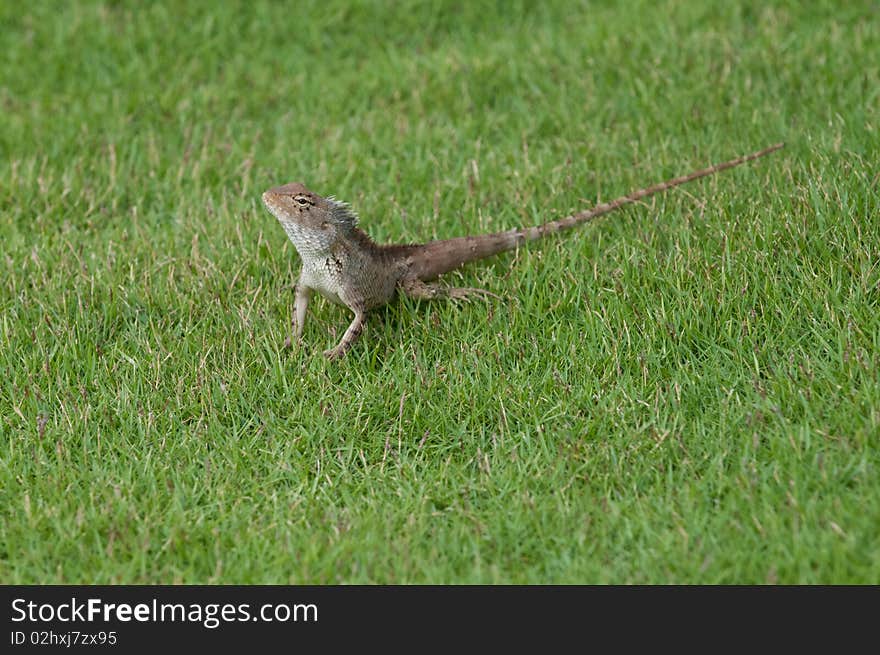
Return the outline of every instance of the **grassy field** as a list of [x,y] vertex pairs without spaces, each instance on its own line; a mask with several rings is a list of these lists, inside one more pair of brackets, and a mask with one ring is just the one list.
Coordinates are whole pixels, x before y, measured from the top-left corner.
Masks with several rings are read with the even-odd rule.
[[[0,582],[363,583],[653,583],[880,583],[880,12],[873,2],[530,2],[385,4],[319,1],[308,3],[3,3],[0,14]],[[504,300],[460,305],[403,300],[373,314],[361,343],[339,364],[322,357],[351,319],[347,311],[317,300],[300,350],[285,350],[299,258],[258,197],[267,187],[293,180],[352,202],[369,234],[382,241],[414,241],[536,224],[644,185],[784,140],[782,152],[622,211],[582,229],[448,276],[448,283],[488,288]]]

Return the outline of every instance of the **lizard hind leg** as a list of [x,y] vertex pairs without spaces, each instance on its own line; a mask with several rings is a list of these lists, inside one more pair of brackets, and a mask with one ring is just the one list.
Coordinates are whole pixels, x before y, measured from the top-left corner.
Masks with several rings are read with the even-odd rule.
[[476,296],[483,298],[491,297],[501,299],[497,295],[484,289],[463,287],[445,287],[435,284],[430,284],[416,278],[408,278],[401,281],[399,285],[402,292],[409,297],[420,300],[429,300],[443,298],[455,300],[466,300]]

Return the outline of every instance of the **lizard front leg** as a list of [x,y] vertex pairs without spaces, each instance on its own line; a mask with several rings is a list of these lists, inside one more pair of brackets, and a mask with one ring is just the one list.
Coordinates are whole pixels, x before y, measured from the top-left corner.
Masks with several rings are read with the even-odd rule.
[[331,349],[324,351],[324,355],[330,359],[336,359],[342,357],[350,348],[360,335],[363,329],[366,317],[366,312],[360,308],[351,308],[355,315],[354,318],[337,346]]
[[294,335],[297,341],[300,341],[303,333],[307,312],[308,305],[313,291],[301,281],[297,285],[295,295],[295,302],[293,326],[294,330]]
[[460,300],[467,299],[473,296],[480,296],[484,298],[488,296],[498,299],[497,295],[486,290],[477,288],[453,287],[445,287],[435,284],[428,283],[416,278],[406,278],[399,283],[399,287],[402,292],[409,297],[420,300],[429,300],[441,298],[447,298],[455,300]]
[[301,278],[295,287],[294,314],[292,320],[293,340],[289,336],[285,345],[289,346],[293,343],[300,343],[301,341],[307,314],[307,310],[312,293],[312,289],[305,285]]

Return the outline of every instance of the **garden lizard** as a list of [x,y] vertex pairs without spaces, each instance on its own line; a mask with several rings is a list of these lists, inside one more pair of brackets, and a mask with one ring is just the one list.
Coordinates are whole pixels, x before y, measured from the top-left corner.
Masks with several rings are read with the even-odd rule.
[[582,224],[602,215],[655,194],[758,158],[782,148],[784,144],[779,143],[759,151],[644,188],[578,213],[537,226],[514,229],[496,233],[434,241],[423,244],[379,245],[357,226],[357,215],[346,203],[314,193],[300,183],[290,183],[270,189],[261,196],[267,208],[279,221],[302,259],[301,275],[296,286],[293,325],[294,340],[301,341],[309,301],[314,290],[335,303],[348,307],[355,315],[337,346],[323,353],[330,358],[340,357],[348,351],[363,329],[367,312],[388,302],[399,292],[416,299],[450,298],[463,299],[473,295],[495,295],[481,289],[439,286],[430,281],[469,262],[514,249],[527,242]]

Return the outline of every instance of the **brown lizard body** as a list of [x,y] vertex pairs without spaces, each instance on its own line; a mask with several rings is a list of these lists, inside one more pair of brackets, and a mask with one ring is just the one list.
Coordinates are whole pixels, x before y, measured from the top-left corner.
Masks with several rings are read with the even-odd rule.
[[524,243],[582,224],[604,214],[652,195],[766,155],[784,146],[780,143],[759,151],[636,191],[588,210],[538,226],[412,245],[379,245],[357,227],[357,217],[344,202],[319,196],[299,183],[291,183],[268,190],[262,196],[264,204],[282,225],[302,259],[302,272],[296,288],[293,326],[295,340],[301,340],[309,299],[314,291],[352,310],[354,318],[337,346],[323,353],[332,358],[343,356],[361,333],[367,312],[390,301],[398,291],[416,299],[449,298],[465,298],[471,295],[493,295],[481,289],[445,287],[429,283],[433,279],[464,264],[516,248]]

